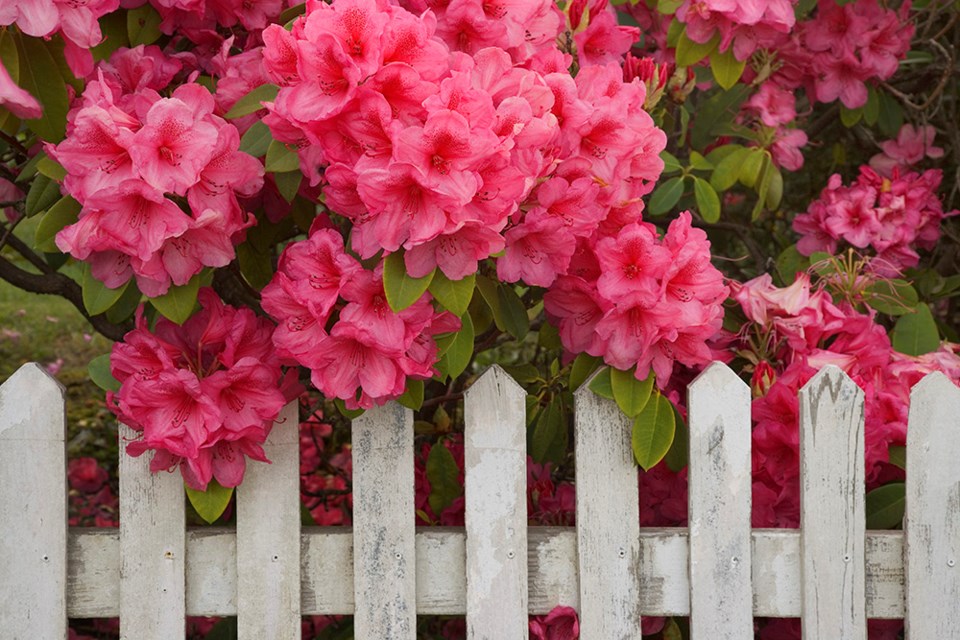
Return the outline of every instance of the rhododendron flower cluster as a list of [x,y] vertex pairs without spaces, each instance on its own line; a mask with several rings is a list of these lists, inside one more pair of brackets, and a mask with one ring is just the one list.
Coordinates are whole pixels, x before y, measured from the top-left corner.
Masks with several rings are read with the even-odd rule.
[[117,288],[135,276],[139,289],[150,298],[162,295],[173,285],[184,285],[204,267],[223,267],[235,258],[234,245],[243,239],[243,230],[255,223],[253,217],[244,211],[236,197],[258,193],[262,185],[263,168],[256,159],[239,151],[239,135],[236,127],[214,114],[214,98],[207,89],[196,83],[181,84],[166,98],[157,93],[168,84],[180,66],[157,53],[142,52],[139,61],[150,60],[150,74],[127,73],[123,53],[93,81],[88,84],[78,107],[71,113],[66,140],[48,150],[68,171],[62,188],[82,205],[78,221],[57,233],[56,244],[63,251],[90,264],[93,275],[110,288]]
[[706,343],[720,328],[723,316],[721,304],[728,293],[721,274],[710,262],[709,243],[703,230],[693,228],[688,211],[671,223],[661,242],[648,223],[633,223],[622,228],[617,235],[602,239],[593,250],[583,243],[571,274],[562,277],[544,297],[545,310],[557,321],[563,346],[571,352],[602,356],[609,365],[625,370],[636,366],[635,376],[643,380],[652,368],[661,387],[665,387],[670,378],[675,362],[692,367],[707,364],[713,357]]
[[270,340],[272,325],[248,309],[237,309],[223,304],[213,291],[205,288],[199,294],[203,308],[181,327],[161,317],[151,333],[143,316],[138,314],[137,327],[127,335],[124,342],[115,344],[111,358],[112,375],[122,384],[117,392],[108,394],[108,405],[123,422],[140,433],[125,449],[136,457],[151,449],[155,452],[149,466],[155,471],[179,467],[188,486],[204,491],[212,478],[225,487],[235,487],[242,481],[247,457],[266,462],[262,447],[285,400],[281,388],[282,371]]
[[896,139],[882,142],[880,146],[882,152],[872,157],[869,164],[876,172],[885,177],[891,177],[894,169],[899,168],[902,174],[925,158],[938,159],[944,156],[944,149],[933,145],[936,131],[931,125],[916,127],[908,123],[903,125],[898,133]]
[[903,268],[915,266],[919,259],[916,248],[932,249],[940,235],[940,223],[943,218],[957,212],[944,212],[937,192],[943,173],[937,170],[901,173],[895,168],[890,179],[883,177],[868,167],[861,167],[858,178],[849,186],[844,186],[840,174],[833,174],[818,200],[812,203],[805,214],[797,215],[792,227],[803,236],[796,247],[805,256],[817,251],[836,252],[841,241],[860,249],[871,248],[876,252],[875,266],[887,273],[895,273]]
[[758,48],[772,47],[782,40],[782,36],[789,33],[795,24],[794,6],[797,0],[755,0],[732,2],[725,0],[685,0],[676,11],[676,18],[685,24],[687,36],[695,42],[706,43],[716,36],[719,40],[718,50],[722,52],[731,48],[737,60],[746,60]]
[[337,232],[316,225],[308,240],[290,244],[282,254],[276,275],[263,292],[263,307],[280,323],[273,335],[276,352],[285,362],[310,367],[312,383],[327,396],[344,400],[349,408],[367,408],[403,394],[408,377],[426,380],[435,374],[434,365],[438,358],[434,335],[459,330],[459,319],[448,312],[437,313],[431,304],[429,294],[424,294],[416,303],[398,313],[390,309],[383,289],[382,270],[366,271],[355,258],[345,252],[342,239]]

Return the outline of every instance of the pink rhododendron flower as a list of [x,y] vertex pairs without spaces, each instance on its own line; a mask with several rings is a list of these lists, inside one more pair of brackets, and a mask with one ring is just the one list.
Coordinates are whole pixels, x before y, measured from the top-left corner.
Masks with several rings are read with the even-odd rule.
[[10,110],[16,116],[23,119],[41,118],[42,110],[40,103],[30,94],[15,83],[4,66],[0,63],[0,106]]
[[885,177],[891,177],[894,168],[898,167],[902,172],[923,160],[926,157],[937,159],[943,157],[944,149],[932,145],[937,131],[932,126],[928,125],[917,128],[910,124],[903,124],[895,140],[888,140],[880,144],[882,153],[873,156],[869,161],[870,167]]

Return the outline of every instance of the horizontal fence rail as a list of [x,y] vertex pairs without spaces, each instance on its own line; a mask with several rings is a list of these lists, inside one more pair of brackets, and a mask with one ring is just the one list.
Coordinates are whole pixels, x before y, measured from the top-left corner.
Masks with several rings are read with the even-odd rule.
[[805,638],[866,638],[866,618],[906,618],[909,638],[960,638],[957,602],[960,593],[960,390],[941,374],[931,374],[912,391],[908,447],[907,506],[904,531],[864,531],[863,394],[837,367],[826,367],[801,390],[801,529],[792,530],[751,529],[750,391],[724,364],[713,363],[689,386],[689,528],[639,528],[637,473],[630,452],[630,423],[612,403],[583,388],[575,394],[576,528],[527,527],[524,392],[500,367],[491,367],[465,395],[466,528],[414,528],[413,423],[411,411],[392,403],[364,414],[353,423],[354,528],[301,527],[299,512],[297,406],[286,407],[265,446],[272,465],[250,464],[244,483],[237,492],[237,528],[185,528],[182,482],[177,474],[150,475],[147,458],[121,458],[120,530],[66,528],[64,389],[36,364],[25,365],[0,388],[0,616],[3,638],[66,638],[66,617],[121,617],[121,637],[140,640],[183,638],[186,615],[238,615],[239,638],[298,638],[300,615],[353,614],[358,640],[413,640],[417,614],[467,615],[468,638],[526,638],[526,615],[545,613],[560,604],[578,609],[583,640],[639,639],[641,616],[690,616],[693,638],[743,638],[752,635],[752,617],[802,617]]

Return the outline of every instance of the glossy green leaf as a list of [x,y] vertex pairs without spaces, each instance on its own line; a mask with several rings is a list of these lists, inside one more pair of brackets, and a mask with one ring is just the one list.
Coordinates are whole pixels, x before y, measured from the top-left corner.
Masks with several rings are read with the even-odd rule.
[[61,199],[60,186],[56,181],[42,174],[35,175],[35,177],[27,194],[25,206],[25,213],[29,218],[41,212],[46,210]]
[[497,290],[500,310],[502,315],[503,327],[506,331],[518,340],[522,340],[527,334],[529,330],[529,319],[525,305],[509,283],[500,283]]
[[299,169],[291,171],[278,173],[274,173],[274,180],[278,191],[287,203],[291,203],[298,192],[302,181],[303,175]]
[[863,115],[863,108],[850,109],[841,105],[840,110],[840,118],[841,122],[845,127],[850,128],[856,125],[861,119]]
[[667,454],[673,442],[675,434],[675,415],[672,405],[668,399],[659,392],[655,392],[640,413],[634,420],[632,432],[632,449],[636,461],[644,470],[648,470],[661,461]]
[[93,276],[90,266],[84,264],[82,282],[82,298],[84,306],[91,316],[103,313],[115,304],[121,298],[130,282],[112,290]]
[[389,255],[384,259],[383,276],[384,288],[388,303],[393,311],[398,312],[407,308],[420,299],[427,290],[433,277],[433,272],[421,278],[412,278],[407,274],[402,252],[396,252]]
[[776,261],[776,268],[781,280],[784,285],[790,285],[795,281],[797,273],[805,271],[809,268],[810,264],[809,258],[802,255],[795,244],[786,248],[778,257]]
[[273,266],[270,254],[259,251],[248,242],[237,246],[237,258],[242,276],[253,289],[260,291],[269,283],[273,275]]
[[891,446],[888,448],[889,458],[889,462],[901,469],[906,470],[906,446]]
[[864,292],[864,301],[871,307],[882,313],[898,316],[912,312],[919,305],[919,296],[913,286],[907,281],[900,279],[882,279],[871,283]]
[[562,401],[559,396],[554,396],[547,405],[539,414],[533,428],[530,445],[530,454],[534,461],[541,464],[547,462],[561,463],[566,458],[569,438],[567,426],[564,414]]
[[737,178],[743,185],[749,188],[754,188],[760,175],[761,170],[767,154],[762,148],[756,147],[751,147],[742,159],[741,167],[739,172]]
[[62,182],[67,174],[66,170],[57,162],[45,154],[37,163],[37,172],[57,182]]
[[442,358],[444,369],[452,378],[458,377],[468,366],[473,356],[475,334],[473,324],[469,314],[464,314],[461,318],[461,330],[456,333],[450,345],[446,350]]
[[686,67],[692,66],[710,55],[718,46],[720,39],[717,34],[706,43],[699,43],[689,38],[685,29],[679,36],[677,44],[675,57],[677,66]]
[[253,89],[238,100],[224,116],[228,119],[232,119],[251,114],[263,109],[262,102],[271,102],[275,100],[279,90],[279,86],[271,84],[265,84]]
[[675,434],[671,446],[663,460],[668,468],[675,473],[679,472],[688,465],[689,457],[689,433],[687,425],[677,409],[673,406],[675,423]]
[[283,173],[298,170],[300,165],[297,153],[292,150],[285,144],[276,140],[272,140],[269,144],[266,154],[265,171],[275,173]]
[[651,373],[643,380],[638,380],[634,374],[634,370],[624,371],[611,367],[610,371],[611,387],[614,399],[623,413],[632,419],[638,416],[651,398],[655,376]]
[[185,486],[189,501],[200,517],[209,524],[213,523],[223,514],[230,502],[234,489],[221,486],[215,479],[211,479],[205,491],[198,491]]
[[653,192],[650,199],[648,209],[649,214],[653,216],[663,215],[671,210],[676,204],[683,194],[684,188],[684,179],[681,175],[669,179],[658,186]]
[[423,380],[419,380],[408,378],[405,391],[401,396],[397,398],[397,402],[406,407],[415,411],[421,408],[424,398],[424,384]]
[[694,120],[690,135],[690,143],[694,149],[703,150],[716,141],[716,130],[730,125],[738,114],[742,103],[751,93],[751,88],[743,84],[739,84],[727,91],[723,91],[716,94],[697,106]]
[[428,500],[431,509],[437,517],[452,504],[455,499],[463,495],[463,488],[458,481],[460,471],[453,454],[441,441],[432,446],[428,455],[425,467],[426,475],[430,485],[430,493]]
[[885,92],[878,92],[879,108],[877,123],[882,133],[888,138],[895,138],[898,134],[904,122],[904,117],[903,108],[897,100]]
[[715,223],[720,220],[721,206],[719,196],[710,183],[703,179],[698,177],[694,177],[694,190],[695,198],[699,212],[704,221],[711,223]]
[[726,191],[735,185],[740,174],[743,169],[744,161],[751,155],[751,150],[744,147],[740,147],[732,152],[717,164],[717,168],[713,170],[713,175],[710,176],[710,185],[717,191]]
[[177,324],[181,324],[191,316],[197,303],[197,299],[200,283],[200,274],[191,279],[187,284],[180,286],[171,286],[167,293],[161,296],[149,299],[152,306],[165,317]]
[[863,108],[863,120],[867,125],[872,126],[876,124],[879,118],[880,100],[876,88],[872,86],[868,86],[868,99]]
[[571,391],[576,391],[602,363],[602,359],[585,353],[580,353],[575,359],[571,367],[569,377],[569,385]]
[[940,338],[936,323],[928,305],[920,304],[914,311],[899,318],[892,331],[891,337],[892,345],[895,350],[908,355],[917,356],[937,350],[940,344]]
[[777,166],[770,162],[768,166],[769,178],[769,183],[765,199],[765,205],[768,210],[776,210],[779,206],[782,200],[784,184],[782,173]]
[[438,268],[429,286],[429,291],[433,296],[445,309],[458,316],[465,315],[475,292],[476,278],[475,274],[471,274],[460,280],[452,281]]
[[55,243],[55,235],[65,227],[78,221],[78,215],[81,210],[81,205],[70,196],[65,196],[48,209],[46,213],[40,219],[35,232],[34,246],[37,250],[50,253],[55,253],[60,250]]
[[664,175],[668,175],[682,170],[682,166],[679,160],[672,154],[665,150],[660,152],[660,156],[664,163],[664,169],[662,173]]
[[758,220],[763,211],[769,191],[773,173],[775,170],[769,157],[765,156],[756,188],[758,198],[752,211],[751,218],[752,222]]
[[129,39],[126,15],[122,12],[116,11],[102,16],[99,21],[99,25],[103,39],[101,43],[91,49],[92,54],[95,61],[107,60],[114,52],[123,47],[129,47]]
[[261,121],[257,121],[245,132],[240,141],[239,150],[255,157],[263,157],[267,152],[270,145],[273,141],[272,135],[267,125]]
[[147,45],[152,44],[158,40],[162,34],[160,27],[162,19],[159,13],[149,3],[127,11],[127,28],[128,38],[132,48],[142,44]]
[[673,15],[679,7],[683,4],[684,0],[657,0],[657,12],[663,15]]
[[731,45],[725,52],[721,52],[714,50],[710,55],[710,67],[717,84],[723,89],[728,90],[734,86],[739,80],[746,66],[746,61],[738,61],[734,55],[734,50]]
[[20,67],[19,85],[39,101],[43,109],[41,118],[25,121],[25,125],[47,142],[59,142],[64,136],[68,106],[67,83],[46,42],[39,38],[34,38],[18,33],[13,36],[17,44]]
[[140,303],[142,298],[142,294],[137,287],[135,280],[130,280],[124,288],[123,293],[116,303],[108,309],[105,313],[107,320],[115,324],[120,324],[132,317]]
[[336,398],[334,401],[335,406],[341,415],[346,418],[352,420],[364,414],[364,409],[348,409],[342,399]]
[[611,367],[604,367],[589,381],[589,389],[601,397],[614,400],[612,385]]
[[703,171],[712,171],[715,167],[715,165],[701,154],[696,151],[690,151],[690,165],[693,169]]
[[902,524],[906,505],[905,488],[905,482],[895,482],[877,488],[867,493],[865,497],[866,528],[870,530],[882,530],[895,528]]
[[119,390],[121,385],[119,381],[112,375],[110,363],[110,354],[104,354],[91,360],[88,366],[88,373],[92,382],[105,391],[111,391],[115,392]]

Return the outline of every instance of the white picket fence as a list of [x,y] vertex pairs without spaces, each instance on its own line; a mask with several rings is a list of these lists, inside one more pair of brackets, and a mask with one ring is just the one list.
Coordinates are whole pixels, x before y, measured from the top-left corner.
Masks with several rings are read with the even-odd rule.
[[368,412],[353,424],[354,528],[302,527],[300,523],[296,405],[287,406],[265,449],[273,465],[251,464],[237,496],[236,529],[184,527],[184,493],[179,474],[149,474],[147,458],[120,457],[120,530],[67,529],[63,389],[37,365],[25,365],[0,388],[0,638],[23,640],[65,639],[67,618],[120,616],[122,637],[132,640],[183,638],[185,615],[237,615],[240,640],[299,639],[301,614],[354,614],[356,639],[365,640],[413,640],[417,614],[466,614],[470,639],[509,640],[527,638],[527,617],[566,604],[579,610],[582,640],[640,640],[640,615],[690,615],[692,637],[698,640],[742,640],[753,636],[753,616],[801,617],[805,639],[865,639],[867,618],[906,618],[908,637],[917,640],[960,639],[960,391],[940,373],[929,376],[913,390],[908,441],[907,518],[903,531],[865,532],[864,511],[863,392],[837,368],[826,367],[801,391],[802,529],[794,530],[751,529],[750,392],[724,364],[712,364],[689,390],[689,528],[643,529],[639,528],[637,470],[631,458],[630,424],[613,403],[582,389],[576,393],[576,528],[527,527],[524,391],[497,366],[488,371],[466,392],[466,528],[414,528],[414,435],[411,411],[394,404]]

